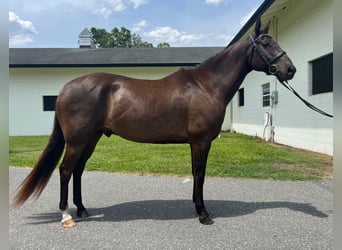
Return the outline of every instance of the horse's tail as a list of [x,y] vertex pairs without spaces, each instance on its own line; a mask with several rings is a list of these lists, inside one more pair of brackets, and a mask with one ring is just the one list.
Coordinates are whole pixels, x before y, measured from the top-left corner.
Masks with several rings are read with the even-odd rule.
[[16,194],[13,203],[14,207],[19,207],[32,195],[37,198],[41,194],[53,172],[63,152],[65,146],[65,142],[61,128],[57,117],[55,114],[54,123],[54,127],[48,143],[35,166],[19,187],[20,189]]

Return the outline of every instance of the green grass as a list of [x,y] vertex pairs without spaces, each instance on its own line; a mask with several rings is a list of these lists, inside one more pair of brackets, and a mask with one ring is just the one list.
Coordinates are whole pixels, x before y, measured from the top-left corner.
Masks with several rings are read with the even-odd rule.
[[[220,139],[214,140],[209,155],[206,174],[210,176],[242,178],[249,178],[283,180],[310,180],[321,179],[331,175],[332,171],[332,157],[316,153],[268,143],[258,138],[240,134],[226,133],[222,133]],[[112,172],[125,172],[143,174],[191,175],[191,162],[189,145],[185,144],[168,144],[162,145],[137,143],[128,141],[116,136],[108,138],[104,136],[100,140],[94,153],[87,163],[87,170],[105,171]],[[30,137],[10,137],[10,153],[9,157],[11,166],[24,166],[33,167],[45,146],[48,140],[47,136],[32,136]]]

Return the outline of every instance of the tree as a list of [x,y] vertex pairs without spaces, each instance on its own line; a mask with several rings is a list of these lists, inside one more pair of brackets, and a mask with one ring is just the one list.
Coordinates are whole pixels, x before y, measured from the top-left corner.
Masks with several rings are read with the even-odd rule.
[[132,37],[133,45],[133,47],[141,48],[144,47],[148,47],[152,48],[153,46],[153,44],[151,43],[145,42],[147,41],[142,41],[141,37],[138,35],[134,33]]
[[91,29],[91,33],[92,33],[95,44],[100,47],[105,48],[113,47],[113,45],[111,42],[110,37],[110,33],[109,33],[104,29],[97,29],[93,27]]
[[111,37],[113,40],[113,47],[120,47],[118,48],[127,47],[132,47],[133,43],[132,42],[132,36],[131,31],[123,27],[120,28],[122,29],[119,29],[115,27],[111,32]]
[[153,44],[142,40],[140,36],[134,33],[132,35],[131,31],[124,27],[119,28],[115,27],[109,32],[104,29],[100,29],[92,27],[91,30],[95,44],[99,47],[104,48],[109,48],[116,47],[120,48],[129,47],[138,47],[136,48],[145,47],[153,47]]
[[160,43],[156,46],[159,48],[163,48],[170,47],[169,43],[165,42],[161,42],[163,43]]

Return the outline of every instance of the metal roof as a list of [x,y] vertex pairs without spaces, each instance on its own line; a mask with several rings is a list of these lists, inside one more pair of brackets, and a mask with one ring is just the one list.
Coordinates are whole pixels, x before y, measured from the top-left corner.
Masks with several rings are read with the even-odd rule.
[[192,66],[198,64],[222,51],[225,47],[170,47],[168,48],[101,48],[91,49],[69,48],[10,48],[9,55],[9,64],[10,68],[21,67],[92,67],[115,66]]

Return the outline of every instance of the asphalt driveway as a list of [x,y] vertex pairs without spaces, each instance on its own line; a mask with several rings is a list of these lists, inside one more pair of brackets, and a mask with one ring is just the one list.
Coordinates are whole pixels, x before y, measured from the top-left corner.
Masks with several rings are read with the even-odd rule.
[[[333,227],[333,193],[331,180],[297,182],[262,180],[244,180],[225,178],[207,178],[204,188],[204,196],[207,208],[215,222],[212,226],[200,225],[191,200],[192,190],[192,179],[184,177],[145,176],[91,172],[85,172],[83,176],[83,201],[92,217],[77,221],[77,226],[66,230],[60,226],[61,215],[58,209],[59,197],[59,180],[58,171],[55,171],[46,188],[38,200],[30,200],[19,209],[9,210],[9,233],[10,249],[182,249],[332,249]],[[10,202],[15,190],[30,170],[21,168],[9,167]],[[76,212],[69,195],[69,202],[72,215]]]

